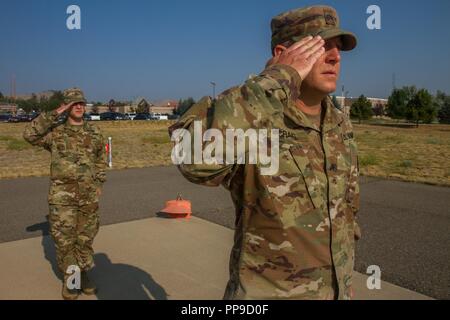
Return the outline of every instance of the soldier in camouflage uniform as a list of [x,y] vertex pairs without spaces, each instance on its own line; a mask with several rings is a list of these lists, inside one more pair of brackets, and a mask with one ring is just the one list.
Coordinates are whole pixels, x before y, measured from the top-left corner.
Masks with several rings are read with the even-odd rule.
[[229,190],[236,209],[236,227],[234,245],[230,259],[230,276],[224,299],[351,299],[355,244],[360,232],[355,219],[359,206],[358,163],[356,145],[351,123],[340,110],[334,107],[328,95],[335,91],[340,67],[340,51],[352,50],[356,45],[356,36],[340,29],[336,11],[332,7],[315,6],[287,12],[274,18],[272,22],[272,45],[273,57],[260,75],[249,79],[245,84],[225,92],[214,102],[208,96],[189,109],[178,122],[169,129],[171,135],[178,129],[186,129],[194,136],[194,121],[202,121],[203,131],[212,128],[220,130],[225,137],[225,129],[279,129],[279,169],[277,174],[269,176],[261,175],[261,165],[217,164],[180,164],[179,170],[190,182],[210,186],[223,185]]
[[[96,290],[95,285],[88,279],[87,272],[93,265],[93,241],[99,229],[99,198],[102,186],[106,178],[106,155],[104,150],[105,142],[99,129],[83,120],[86,102],[81,89],[74,88],[64,91],[64,104],[54,112],[43,113],[31,122],[24,131],[24,139],[33,145],[42,147],[51,152],[51,181],[48,199],[50,211],[49,215],[50,231],[55,243],[58,263],[59,268],[64,275],[63,289],[62,294],[64,299],[74,299],[78,297],[79,291],[68,288],[66,284],[68,276],[67,272],[68,266],[78,266],[81,271],[81,290],[86,294],[94,294]],[[61,119],[62,115],[68,113],[67,120]]]

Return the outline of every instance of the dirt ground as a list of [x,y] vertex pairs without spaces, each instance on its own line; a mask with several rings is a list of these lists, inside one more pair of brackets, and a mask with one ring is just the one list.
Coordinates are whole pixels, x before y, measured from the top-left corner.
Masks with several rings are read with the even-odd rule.
[[[405,126],[385,125],[360,125],[354,124],[355,134],[359,149],[360,167],[363,175],[450,186],[450,126],[442,125],[422,125],[418,128]],[[172,146],[166,129],[173,122],[165,121],[153,122],[139,121],[120,121],[118,122],[96,122],[106,137],[113,137],[113,161],[114,169],[138,168],[171,165],[170,155]],[[10,178],[48,175],[50,155],[47,151],[31,146],[23,140],[22,135],[25,123],[16,124],[2,123],[0,127],[0,179]]]

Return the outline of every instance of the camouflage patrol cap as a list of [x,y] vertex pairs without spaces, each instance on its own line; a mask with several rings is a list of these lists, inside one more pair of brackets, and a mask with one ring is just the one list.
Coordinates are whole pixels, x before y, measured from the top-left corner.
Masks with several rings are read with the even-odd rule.
[[272,51],[278,45],[289,43],[293,44],[308,36],[315,36],[319,35],[325,40],[340,36],[343,43],[342,51],[349,51],[355,48],[357,43],[357,38],[353,33],[340,29],[339,24],[339,18],[335,9],[328,6],[311,6],[305,8],[295,9],[281,14],[272,19],[271,25],[272,33]]
[[78,88],[69,88],[71,89],[67,89],[63,92],[64,102],[66,104],[70,104],[80,102],[87,103],[87,101],[84,96],[83,92]]

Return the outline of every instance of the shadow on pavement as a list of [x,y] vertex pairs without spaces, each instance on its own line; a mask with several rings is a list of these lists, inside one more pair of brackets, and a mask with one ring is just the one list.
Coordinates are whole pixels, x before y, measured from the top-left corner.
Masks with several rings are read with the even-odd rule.
[[166,292],[152,277],[152,276],[143,270],[134,266],[118,263],[112,263],[108,256],[102,252],[94,255],[95,266],[90,273],[98,288],[97,298],[100,300],[167,300],[168,296]]
[[[168,296],[163,287],[153,280],[152,276],[143,270],[131,265],[117,263],[113,263],[105,253],[99,253],[94,255],[95,266],[89,273],[98,288],[97,298],[100,300],[167,300]],[[44,236],[49,234],[49,223],[47,221],[27,227],[25,231],[30,232],[42,231],[42,237],[41,244],[43,248],[45,259],[50,263],[52,270],[56,277],[62,281],[62,275],[57,265],[56,256],[56,252],[53,240],[50,236]]]
[[188,219],[187,215],[182,215],[174,216],[167,213],[162,212],[158,212],[154,214],[157,218],[166,219],[174,220],[181,219]]

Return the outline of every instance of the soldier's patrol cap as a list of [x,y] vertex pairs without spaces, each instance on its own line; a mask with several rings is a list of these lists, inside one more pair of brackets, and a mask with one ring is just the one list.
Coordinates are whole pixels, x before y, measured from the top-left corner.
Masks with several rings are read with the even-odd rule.
[[292,44],[308,36],[315,36],[319,35],[325,40],[340,36],[343,43],[342,51],[349,51],[355,48],[357,44],[357,37],[352,33],[341,29],[338,15],[335,9],[329,6],[311,6],[306,8],[295,9],[281,14],[273,18],[271,23],[272,35],[272,51],[277,45]]
[[77,88],[72,88],[64,90],[63,95],[64,99],[64,103],[67,104],[79,103],[80,102],[87,103],[87,102],[81,89]]

